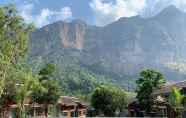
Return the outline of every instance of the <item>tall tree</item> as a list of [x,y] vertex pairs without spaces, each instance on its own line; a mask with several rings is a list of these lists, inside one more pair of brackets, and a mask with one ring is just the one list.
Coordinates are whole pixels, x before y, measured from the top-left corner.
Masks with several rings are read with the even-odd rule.
[[138,80],[136,81],[137,85],[137,98],[140,104],[141,108],[147,112],[149,112],[151,109],[152,101],[153,103],[152,95],[151,95],[153,91],[154,90],[160,87],[165,83],[165,79],[163,75],[161,73],[154,70],[146,69],[148,70],[143,70],[140,74],[140,76]]
[[19,73],[16,73],[20,70],[16,68],[16,67],[20,59],[24,58],[26,54],[27,49],[27,45],[29,37],[29,33],[32,31],[33,27],[29,24],[25,24],[24,20],[19,16],[14,6],[10,5],[8,6],[0,6],[0,55],[0,90],[1,108],[3,108],[6,115],[7,109],[9,104],[12,103],[16,102],[17,84],[21,81],[17,78]]
[[60,95],[60,91],[59,87],[58,82],[52,79],[52,73],[53,73],[55,69],[55,65],[51,64],[47,64],[44,68],[40,70],[39,74],[40,78],[39,79],[41,83],[42,86],[44,87],[45,91],[35,91],[32,95],[32,96],[36,103],[44,104],[45,110],[45,115],[47,118],[48,114],[48,105],[51,104],[56,104],[58,99],[59,99]]
[[32,30],[33,29],[32,25],[29,25],[25,24],[23,19],[18,15],[16,10],[14,6],[10,5],[8,6],[0,6],[0,48],[0,85],[1,91],[0,89],[0,94],[2,94],[3,90],[3,85],[11,67],[9,66],[14,66],[18,61],[21,58],[25,56],[25,53],[27,49],[27,44],[29,36],[29,34]]
[[19,118],[23,118],[21,117],[25,116],[25,109],[24,105],[26,101],[30,100],[31,96],[31,95],[34,91],[41,90],[42,88],[42,87],[40,83],[36,77],[32,75],[32,73],[31,72],[19,71],[15,78],[17,80],[16,83],[16,93],[15,98],[18,108],[18,109],[17,113]]
[[19,59],[20,58],[24,57],[26,53],[28,45],[27,45],[29,37],[29,33],[33,30],[33,25],[31,25],[25,24],[24,20],[18,15],[16,10],[14,6],[10,5],[12,6],[8,6],[0,7],[0,42],[1,40],[0,49],[1,59],[2,59],[12,64],[16,64]]

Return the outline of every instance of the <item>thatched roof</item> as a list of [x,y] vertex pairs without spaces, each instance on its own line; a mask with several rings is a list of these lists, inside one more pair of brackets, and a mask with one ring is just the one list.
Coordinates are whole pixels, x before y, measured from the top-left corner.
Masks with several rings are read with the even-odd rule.
[[59,100],[58,99],[58,104],[64,105],[67,106],[75,106],[79,105],[79,104],[84,106],[88,106],[88,104],[77,98],[73,97],[65,96],[61,96]]
[[159,89],[158,90],[154,90],[153,95],[164,94],[170,93],[171,92],[171,88],[174,87],[176,87],[180,89],[185,88],[186,88],[186,81],[183,81],[174,83],[170,84],[167,84]]

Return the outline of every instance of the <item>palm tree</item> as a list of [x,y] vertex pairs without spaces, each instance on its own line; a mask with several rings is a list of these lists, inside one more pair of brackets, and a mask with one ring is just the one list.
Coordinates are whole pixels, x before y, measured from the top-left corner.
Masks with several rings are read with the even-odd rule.
[[184,95],[181,94],[180,89],[176,88],[177,87],[172,87],[172,90],[170,95],[169,96],[168,101],[170,105],[174,108],[175,108],[176,112],[178,113],[178,117],[181,117],[181,108],[184,106],[182,104],[184,99]]
[[16,96],[16,101],[18,108],[18,117],[21,118],[22,118],[25,112],[25,109],[24,104],[27,98],[28,100],[29,96],[31,99],[31,94],[38,89],[42,89],[40,84],[38,80],[38,79],[33,77],[32,73],[19,72],[21,73],[17,75],[19,75],[18,77],[19,83],[15,84],[17,85]]

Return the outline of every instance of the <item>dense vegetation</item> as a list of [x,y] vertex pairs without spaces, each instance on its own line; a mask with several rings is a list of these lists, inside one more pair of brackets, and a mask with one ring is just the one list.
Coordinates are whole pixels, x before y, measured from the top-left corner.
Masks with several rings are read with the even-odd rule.
[[[29,24],[25,24],[23,19],[18,15],[16,9],[12,6],[5,6],[0,8],[0,43],[1,41],[0,48],[0,110],[2,113],[1,117],[5,118],[9,117],[9,105],[16,104],[17,106],[16,116],[19,118],[23,118],[25,112],[25,108],[24,104],[27,99],[32,98],[33,102],[37,102],[38,99],[42,99],[42,102],[45,102],[46,106],[46,115],[47,113],[47,104],[51,103],[56,102],[59,96],[59,91],[58,86],[53,80],[49,80],[49,76],[52,70],[51,67],[53,66],[48,66],[39,72],[39,74],[33,74],[31,70],[27,64],[25,58],[27,54],[28,44],[29,35],[33,28],[33,26]],[[41,96],[34,97],[38,90]],[[37,98],[37,99],[33,99],[32,97]]]
[[[76,96],[82,95],[86,95],[90,93],[100,84],[112,84],[113,86],[117,86],[127,90],[131,92],[134,92],[135,90],[135,79],[132,79],[136,77],[128,76],[119,76],[115,74],[111,73],[98,73],[96,69],[93,70],[88,67],[82,67],[75,63],[73,59],[68,59],[64,61],[62,62],[64,63],[58,62],[54,62],[56,66],[56,69],[54,73],[52,78],[58,81],[59,82],[64,95],[78,95]],[[46,59],[47,60],[43,59],[39,58],[40,59],[34,59],[30,61],[29,60],[30,66],[31,66],[34,73],[38,71],[44,67],[47,63],[49,63],[53,62],[53,61]]]

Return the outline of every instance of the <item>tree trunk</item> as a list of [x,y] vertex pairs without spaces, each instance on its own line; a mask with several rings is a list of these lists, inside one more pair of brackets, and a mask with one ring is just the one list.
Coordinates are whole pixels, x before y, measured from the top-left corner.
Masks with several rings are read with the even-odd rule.
[[26,116],[24,116],[25,114],[24,115],[25,111],[25,108],[23,103],[22,102],[19,108],[18,106],[18,118],[22,118]]
[[33,117],[37,116],[36,115],[35,104],[35,103],[33,105]]
[[3,116],[3,118],[9,118],[10,112],[10,111],[9,107],[5,107],[5,109],[4,109],[2,114]]
[[45,117],[48,117],[48,104],[46,104],[45,107],[44,111],[45,109]]

